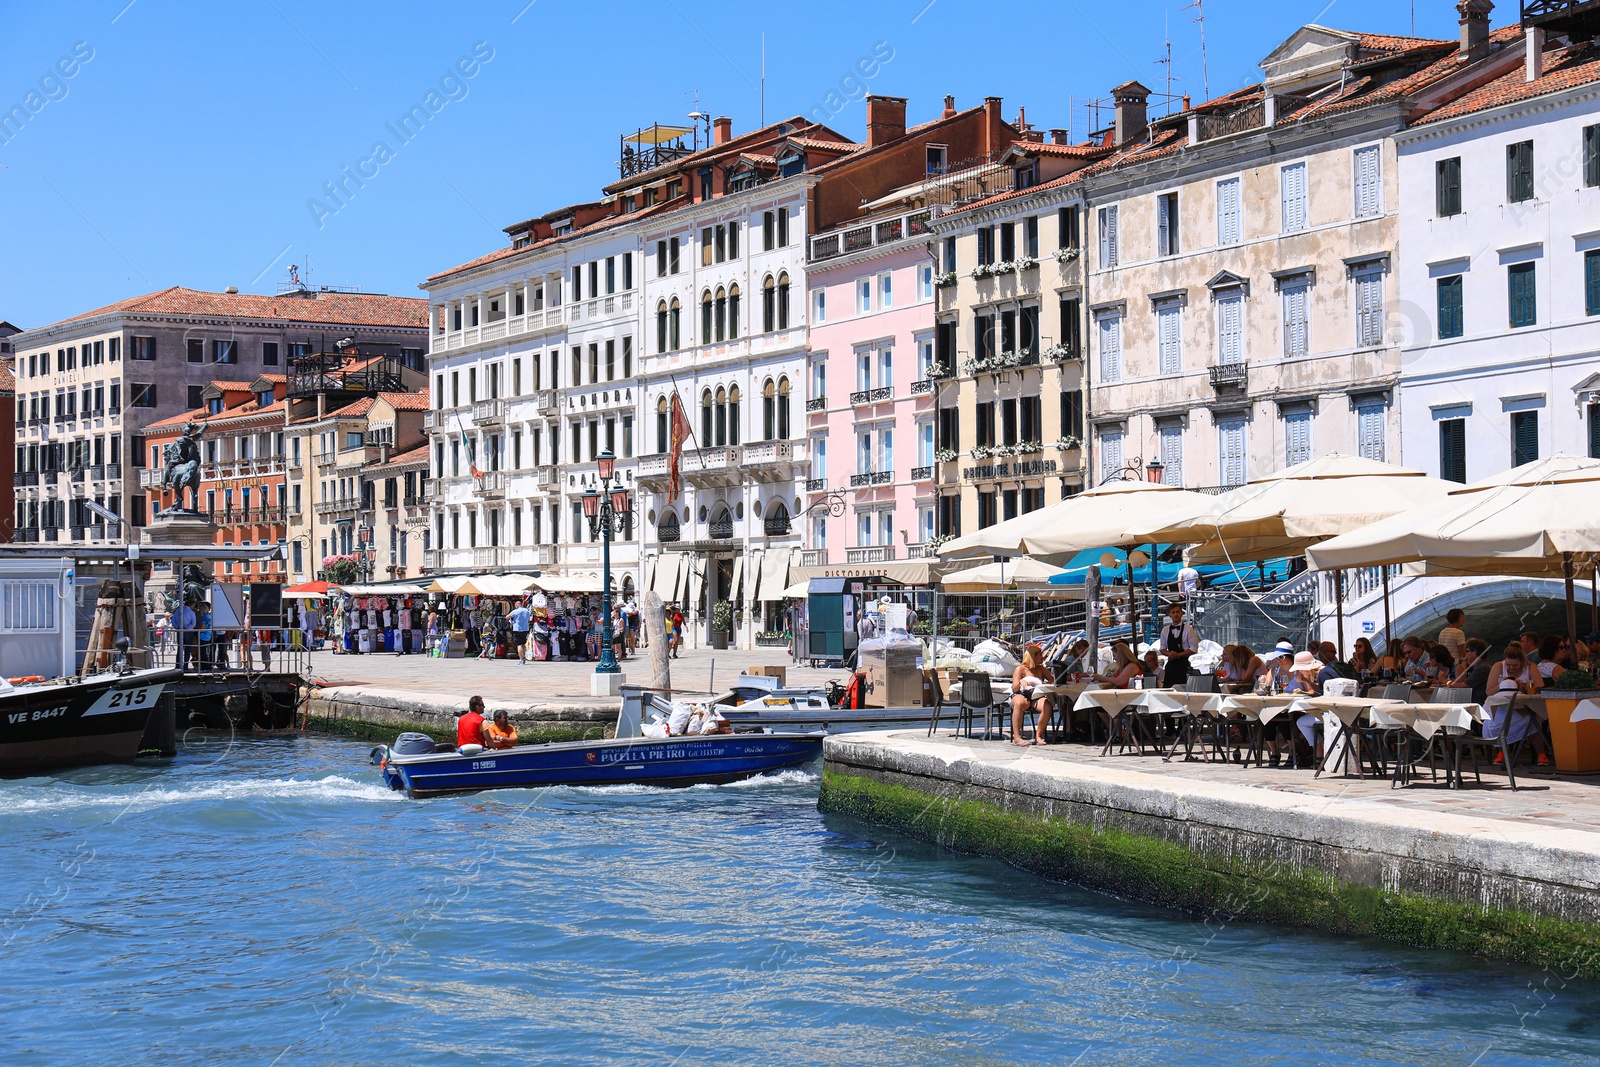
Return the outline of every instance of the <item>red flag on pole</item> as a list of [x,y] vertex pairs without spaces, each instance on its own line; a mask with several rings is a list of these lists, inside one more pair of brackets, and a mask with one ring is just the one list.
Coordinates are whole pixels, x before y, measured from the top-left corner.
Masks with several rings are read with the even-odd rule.
[[678,498],[680,490],[680,464],[682,451],[685,443],[691,435],[691,425],[685,413],[678,393],[674,391],[670,404],[669,491],[669,502],[674,502]]

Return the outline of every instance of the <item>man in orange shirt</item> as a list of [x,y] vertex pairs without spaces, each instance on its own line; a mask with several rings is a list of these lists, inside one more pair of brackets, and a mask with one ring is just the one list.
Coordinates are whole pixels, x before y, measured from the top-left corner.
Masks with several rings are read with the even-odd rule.
[[492,749],[507,749],[516,747],[518,743],[517,731],[510,721],[508,712],[502,709],[495,712],[492,723],[486,728],[487,746]]
[[474,695],[470,698],[468,710],[458,717],[458,747],[470,744],[481,745],[487,747],[483,729],[484,719],[483,712],[484,702],[481,696]]

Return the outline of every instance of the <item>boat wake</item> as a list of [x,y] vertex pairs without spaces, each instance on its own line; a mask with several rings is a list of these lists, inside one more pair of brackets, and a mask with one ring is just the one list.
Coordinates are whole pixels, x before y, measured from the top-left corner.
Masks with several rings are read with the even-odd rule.
[[114,791],[57,784],[44,788],[0,789],[0,813],[18,814],[105,807],[144,810],[177,805],[210,804],[219,801],[247,802],[252,800],[309,802],[331,801],[400,802],[404,796],[377,783],[335,775],[318,779],[237,780],[204,783],[190,788],[152,785],[142,789],[119,786]]
[[745,790],[763,790],[813,784],[820,781],[820,774],[802,769],[792,768],[771,774],[765,774],[722,784],[703,783],[685,787],[669,787],[635,784],[626,784],[595,786],[560,786],[551,791],[567,791],[581,795],[607,796],[644,795],[676,795],[706,791]]

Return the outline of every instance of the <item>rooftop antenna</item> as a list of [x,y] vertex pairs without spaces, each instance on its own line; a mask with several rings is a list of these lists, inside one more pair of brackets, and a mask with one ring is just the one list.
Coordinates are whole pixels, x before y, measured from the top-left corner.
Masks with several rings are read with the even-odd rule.
[[[685,91],[685,95],[691,95],[693,99],[693,110],[686,116],[694,120],[694,136],[695,142],[694,147],[697,152],[701,146],[699,145],[700,125],[703,120],[709,123],[709,116],[702,112],[700,106],[699,92],[697,88]],[[706,146],[710,147],[710,136],[708,131]]]
[[761,55],[760,94],[760,117],[759,128],[765,128],[765,35],[763,30],[761,37]]
[[1172,66],[1170,32],[1167,23],[1167,17],[1164,13],[1164,56],[1155,61],[1157,65],[1165,66],[1165,96],[1169,115],[1172,102]]
[[1192,21],[1200,25],[1200,38],[1202,61],[1203,99],[1209,100],[1209,84],[1206,43],[1204,25],[1203,0],[1193,0],[1193,2],[1185,6],[1184,10],[1195,9],[1199,13]]

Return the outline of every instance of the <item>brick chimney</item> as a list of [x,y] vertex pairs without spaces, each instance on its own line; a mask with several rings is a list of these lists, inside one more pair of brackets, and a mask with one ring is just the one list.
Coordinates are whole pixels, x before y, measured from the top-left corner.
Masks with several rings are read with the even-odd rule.
[[1493,0],[1459,0],[1456,6],[1459,15],[1460,37],[1460,53],[1474,60],[1482,56],[1487,49],[1490,33],[1490,15],[1494,7]]
[[869,147],[875,147],[899,139],[905,135],[907,102],[906,98],[875,95],[868,95],[866,99],[867,119],[867,143]]
[[1068,134],[1066,130],[1061,128],[1049,128],[1049,134],[1050,142],[1054,144],[1063,145],[1068,143]]
[[941,119],[947,119],[953,117],[958,113],[955,104],[955,96],[947,94],[944,98],[944,107],[941,115]]
[[718,117],[713,120],[714,135],[713,140],[713,145],[724,145],[732,139],[732,121],[730,117]]
[[984,150],[993,158],[1007,146],[1008,140],[1004,130],[1004,121],[1001,114],[1002,98],[996,96],[984,97]]
[[1147,115],[1147,100],[1151,91],[1137,81],[1129,81],[1112,89],[1115,112],[1115,146],[1119,148],[1142,137],[1148,128]]

